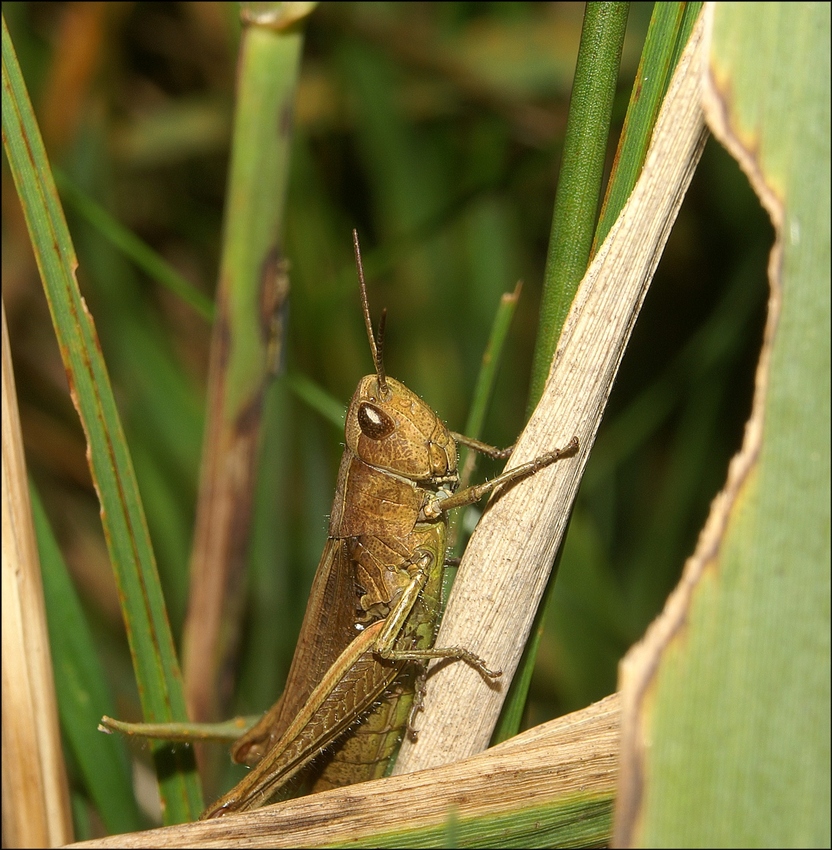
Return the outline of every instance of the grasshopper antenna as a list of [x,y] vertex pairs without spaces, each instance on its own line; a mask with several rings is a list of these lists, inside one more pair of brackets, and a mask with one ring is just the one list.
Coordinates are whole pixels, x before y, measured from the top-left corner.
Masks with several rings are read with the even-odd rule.
[[374,333],[369,308],[367,293],[358,237],[357,230],[353,229],[353,239],[356,262],[360,286],[362,306],[368,338],[378,379],[379,390],[383,396],[388,396],[388,391],[382,358],[384,331],[386,320],[386,309],[382,312],[377,341]]

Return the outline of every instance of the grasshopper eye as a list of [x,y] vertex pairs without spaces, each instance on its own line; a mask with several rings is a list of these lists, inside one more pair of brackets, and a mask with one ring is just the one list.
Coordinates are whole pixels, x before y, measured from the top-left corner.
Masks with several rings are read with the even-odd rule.
[[376,406],[368,402],[364,402],[358,407],[357,420],[363,434],[374,440],[380,440],[391,434],[395,429],[395,424],[391,417]]

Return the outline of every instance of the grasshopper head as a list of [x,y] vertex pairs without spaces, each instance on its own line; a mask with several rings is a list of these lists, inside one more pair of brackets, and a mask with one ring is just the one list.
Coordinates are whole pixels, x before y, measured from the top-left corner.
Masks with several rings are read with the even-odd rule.
[[457,458],[456,445],[448,430],[435,413],[420,398],[401,383],[386,376],[383,364],[382,352],[386,311],[382,313],[377,340],[372,326],[357,231],[353,229],[353,239],[365,324],[376,373],[361,379],[347,411],[345,430],[346,445],[358,458],[369,465],[415,481],[443,480],[454,487],[457,480]]
[[421,481],[438,478],[454,477],[457,464],[456,445],[448,430],[436,414],[414,393],[398,381],[387,377],[384,381],[386,392],[380,391],[378,375],[370,375],[361,379],[347,411],[345,433],[347,446],[358,457],[367,464],[413,480]]

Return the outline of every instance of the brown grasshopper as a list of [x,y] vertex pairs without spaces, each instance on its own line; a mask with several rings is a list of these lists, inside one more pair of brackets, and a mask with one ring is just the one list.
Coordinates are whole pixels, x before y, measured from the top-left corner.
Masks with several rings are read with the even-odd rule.
[[357,233],[352,231],[364,318],[376,373],[361,380],[347,410],[345,430],[346,444],[338,475],[327,540],[315,578],[283,696],[232,748],[233,760],[254,766],[246,777],[202,814],[203,820],[267,804],[287,782],[302,773],[312,792],[384,776],[420,702],[417,696],[428,660],[438,658],[464,660],[488,679],[499,677],[477,655],[461,647],[433,647],[440,618],[440,590],[445,560],[448,510],[474,503],[496,487],[519,480],[577,449],[578,439],[479,485],[456,492],[458,442],[495,458],[507,457],[510,450],[499,450],[449,431],[439,418],[414,392],[385,374],[381,354],[385,313],[376,339],[372,327]]

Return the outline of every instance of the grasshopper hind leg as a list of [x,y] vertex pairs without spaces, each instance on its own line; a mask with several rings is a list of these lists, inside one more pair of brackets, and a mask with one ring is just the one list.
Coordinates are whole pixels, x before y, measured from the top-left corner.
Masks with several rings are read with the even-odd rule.
[[426,663],[433,659],[451,659],[464,661],[477,670],[486,678],[492,680],[501,676],[503,672],[490,670],[483,659],[471,651],[462,647],[434,647],[422,649],[395,649],[395,643],[416,601],[424,589],[429,571],[436,562],[435,554],[423,550],[419,558],[414,564],[416,568],[409,583],[386,621],[374,651],[383,658],[390,661],[412,661]]

